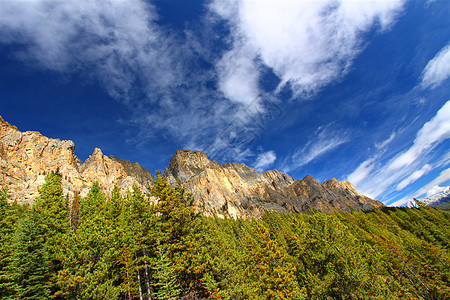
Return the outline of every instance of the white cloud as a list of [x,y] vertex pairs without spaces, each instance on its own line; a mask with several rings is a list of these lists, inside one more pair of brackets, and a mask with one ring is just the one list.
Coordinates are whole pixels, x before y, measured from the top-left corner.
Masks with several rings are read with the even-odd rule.
[[375,163],[376,158],[369,158],[360,164],[351,174],[347,176],[347,180],[351,182],[352,184],[356,186],[366,178],[372,171],[375,167]]
[[[389,189],[401,190],[427,173],[446,164],[445,159],[434,164],[429,162],[429,153],[444,141],[450,137],[450,99],[440,108],[434,117],[423,125],[421,129],[417,132],[413,145],[404,152],[385,162],[381,161],[383,157],[383,151],[362,163],[359,167],[348,176],[348,180],[356,179],[357,183],[354,183],[360,192],[370,197],[375,198],[387,191]],[[430,187],[435,185],[440,183],[434,183]]]
[[450,76],[450,43],[440,51],[433,59],[429,61],[424,70],[422,74],[422,80],[421,84],[423,88],[429,87],[433,88],[439,85],[444,81]]
[[3,1],[0,22],[2,32],[0,39],[3,43],[23,43],[25,50],[18,53],[19,58],[52,70],[68,72],[75,70],[84,70],[95,74],[96,79],[100,79],[107,90],[112,96],[125,102],[133,96],[133,85],[139,80],[148,88],[166,87],[172,84],[177,75],[171,56],[170,37],[155,23],[157,16],[154,11],[154,7],[140,0],[120,1],[107,0],[99,1],[79,1],[75,0],[61,1],[38,0],[40,1]]
[[[245,59],[255,65],[253,69],[257,69],[257,59],[272,69],[277,76],[282,80],[280,88],[289,83],[296,95],[307,96],[314,94],[317,90],[346,73],[354,58],[362,48],[362,34],[377,25],[383,30],[389,27],[402,7],[404,1],[269,1],[228,1],[218,0],[213,2],[210,8],[221,17],[230,21],[234,42],[233,47],[230,51],[233,55],[226,53],[220,63],[230,65],[236,72],[239,67],[235,64],[239,59],[234,55],[245,55]],[[236,79],[223,76],[223,81]],[[249,90],[254,90],[253,82],[250,82]],[[250,69],[247,64],[243,64],[245,70]],[[249,51],[242,53],[243,47]]]
[[276,159],[276,153],[273,151],[269,151],[259,154],[256,160],[254,167],[258,172],[262,172],[263,171],[268,167],[274,163]]
[[360,183],[375,169],[377,160],[384,154],[388,145],[394,140],[397,135],[396,131],[392,133],[389,138],[379,143],[375,143],[375,147],[378,151],[374,156],[366,160],[359,165],[352,173],[347,176],[347,180],[356,186]]
[[414,172],[409,176],[403,180],[397,185],[396,190],[399,191],[403,189],[407,186],[414,182],[430,171],[431,171],[432,167],[431,165],[427,164],[423,166],[423,168]]
[[438,177],[424,186],[414,194],[414,197],[418,197],[423,195],[426,194],[427,196],[432,195],[436,189],[436,186],[438,186],[450,180],[450,168],[447,168],[440,173]]
[[411,196],[407,196],[389,205],[391,206],[401,206],[407,203],[413,199],[411,198],[418,198],[424,196],[428,197],[434,195],[443,191],[449,187],[440,187],[439,185],[446,182],[450,181],[450,168],[446,168],[448,169],[442,171],[439,176],[432,181],[427,184],[420,189]]
[[[236,106],[225,99],[215,90],[205,87],[205,82],[214,80],[216,76],[215,71],[192,67],[198,60],[199,38],[193,32],[186,28],[186,39],[157,24],[158,17],[154,7],[146,1],[138,0],[123,1],[119,0],[86,1],[72,0],[58,1],[46,0],[33,1],[2,1],[0,12],[0,43],[20,44],[18,58],[33,66],[69,74],[73,72],[81,72],[86,81],[100,82],[104,88],[115,100],[128,106],[132,114],[127,122],[131,122],[142,130],[140,135],[133,138],[133,143],[148,143],[156,132],[176,143],[183,145],[196,145],[200,148],[214,140],[214,136],[230,122],[236,112]],[[218,60],[218,54],[213,55],[203,48],[202,59]],[[244,96],[228,94],[231,100],[238,102]],[[250,71],[240,77],[247,78],[256,72]],[[231,74],[236,77],[240,74]],[[245,96],[245,91],[240,92]]]
[[436,185],[430,188],[426,193],[426,197],[428,197],[433,196],[442,192],[449,188],[450,187],[442,187],[438,185]]
[[389,138],[384,141],[380,143],[376,143],[375,146],[378,149],[382,149],[386,147],[388,145],[395,139],[396,135],[396,134],[394,131]]
[[350,141],[350,139],[346,133],[330,129],[330,125],[318,128],[314,135],[306,145],[299,150],[294,153],[291,158],[284,162],[281,168],[284,172],[289,172],[293,170],[297,169],[336,149],[341,145]]
[[253,61],[251,51],[244,46],[235,46],[233,49],[225,54],[216,66],[217,71],[219,78],[219,89],[224,93],[225,97],[236,103],[240,103],[247,106],[253,102],[259,95],[258,83],[259,77],[259,73]]
[[450,100],[444,105],[431,120],[424,124],[424,125],[418,132],[412,146],[408,150],[397,157],[388,165],[387,170],[389,172],[408,166],[413,162],[425,151],[437,144],[449,138],[450,138]]

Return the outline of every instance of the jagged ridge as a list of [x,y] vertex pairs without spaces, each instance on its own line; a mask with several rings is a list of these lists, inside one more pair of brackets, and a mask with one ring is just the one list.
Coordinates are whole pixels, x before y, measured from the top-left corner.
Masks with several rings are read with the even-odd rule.
[[358,209],[367,210],[383,206],[381,202],[369,198],[358,193],[353,185],[347,181],[341,182],[334,178],[320,184],[312,176],[307,176],[303,179],[295,180],[287,174],[274,170],[260,173],[242,163],[230,163],[223,165],[208,159],[205,153],[198,151],[179,150],[172,158],[169,166],[164,173],[170,184],[174,185],[180,183],[192,194],[198,206],[205,208],[206,214],[222,216],[243,217],[259,217],[265,210],[283,212],[303,212],[315,208],[321,211],[330,212],[339,209],[343,210]]
[[58,168],[63,178],[62,182],[64,191],[72,196],[75,191],[84,196],[89,190],[94,181],[98,181],[106,191],[110,191],[116,183],[121,188],[131,187],[136,182],[144,191],[154,179],[150,172],[141,167],[138,163],[133,163],[119,159],[113,156],[105,156],[100,149],[96,148],[91,156],[83,163],[74,153],[75,146],[72,141],[47,138],[38,132],[31,131],[21,132],[16,127],[11,125],[0,117],[0,178],[4,186],[8,187],[13,199],[21,203],[31,203],[38,194],[36,189],[43,184],[45,179],[45,174]]
[[[223,165],[209,159],[205,153],[199,151],[177,150],[163,174],[171,185],[182,184],[193,196],[198,207],[202,207],[206,215],[226,216],[247,218],[258,217],[265,211],[290,212],[302,212],[314,208],[328,213],[335,210],[366,209],[383,206],[381,202],[373,200],[358,193],[353,185],[347,181],[341,182],[333,178],[320,184],[311,176],[296,180],[287,174],[274,170],[260,173],[242,163],[228,163]],[[86,195],[94,181],[98,181],[108,193],[115,184],[124,189],[136,184],[145,191],[154,179],[150,172],[138,164],[123,160],[116,157],[104,155],[100,149],[96,148],[91,156],[83,164],[74,153],[75,144],[71,141],[47,138],[38,132],[29,131],[21,132],[0,117],[0,175],[3,185],[9,188],[12,198],[22,203],[31,203],[38,194],[36,188],[44,183],[46,173],[59,168],[63,178],[63,190],[72,196],[75,191],[80,192],[81,196]]]

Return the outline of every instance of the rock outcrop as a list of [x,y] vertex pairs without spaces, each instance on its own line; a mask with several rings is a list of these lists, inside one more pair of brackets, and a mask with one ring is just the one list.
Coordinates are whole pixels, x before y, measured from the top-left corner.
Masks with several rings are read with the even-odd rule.
[[74,153],[75,146],[72,141],[47,138],[38,132],[33,131],[21,132],[14,126],[5,121],[0,116],[0,177],[3,187],[7,187],[13,199],[21,203],[31,203],[38,195],[37,188],[45,182],[45,174],[58,169],[62,176],[62,183],[65,193],[73,194],[76,190],[82,196],[86,195],[94,181],[98,181],[103,188],[107,191],[111,190],[115,184],[123,188],[130,187],[135,183],[144,189],[154,180],[153,176],[138,164],[122,160],[112,156],[108,157],[103,154],[99,148],[95,149],[93,153],[83,164]]
[[169,167],[165,170],[164,174],[172,185],[179,183],[185,187],[188,192],[192,193],[198,207],[203,207],[206,214],[210,215],[238,217],[257,217],[266,211],[291,212],[304,212],[313,208],[326,212],[331,212],[339,209],[348,211],[352,209],[367,210],[382,206],[381,202],[369,198],[358,193],[352,184],[347,181],[341,182],[333,178],[320,184],[312,176],[307,176],[303,179],[295,180],[289,175],[276,170],[260,173],[244,164],[238,163],[230,163],[223,165],[208,159],[205,153],[198,151],[186,151],[180,150],[172,157]]
[[[321,184],[309,175],[297,181],[287,174],[274,170],[260,173],[242,163],[230,163],[223,165],[209,159],[206,154],[200,151],[189,151],[179,150],[174,155],[164,173],[171,185],[182,184],[193,196],[197,207],[207,215],[225,216],[247,218],[258,217],[266,211],[287,212],[303,212],[314,208],[328,213],[339,209],[348,211],[352,209],[367,210],[382,206],[381,202],[369,198],[358,193],[353,185],[347,181],[341,182],[334,178],[326,181]],[[124,189],[136,184],[144,190],[153,183],[154,177],[140,165],[111,156],[105,156],[100,149],[96,148],[91,156],[83,163],[74,154],[75,145],[72,141],[47,138],[38,132],[29,131],[21,132],[0,117],[0,179],[3,187],[7,187],[13,199],[21,203],[31,203],[38,195],[38,187],[45,182],[45,174],[57,169],[62,175],[63,190],[70,195],[77,192],[82,196],[86,195],[95,180],[108,192],[116,185]]]

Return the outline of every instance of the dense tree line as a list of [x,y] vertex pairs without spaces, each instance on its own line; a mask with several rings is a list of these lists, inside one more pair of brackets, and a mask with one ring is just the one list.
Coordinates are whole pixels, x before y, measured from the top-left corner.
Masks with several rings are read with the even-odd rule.
[[159,173],[148,195],[136,187],[126,193],[115,187],[109,196],[105,195],[98,183],[94,183],[88,195],[82,199],[77,195],[72,199],[64,195],[61,186],[61,177],[56,171],[47,175],[45,183],[39,190],[40,195],[32,207],[9,203],[7,190],[0,190],[0,299],[346,299],[449,299],[450,291],[450,212],[436,208],[385,208],[367,212],[356,211],[327,214],[315,211],[305,214],[285,214],[267,213],[259,220],[222,219],[202,216],[194,209],[192,197],[180,186],[172,188]]

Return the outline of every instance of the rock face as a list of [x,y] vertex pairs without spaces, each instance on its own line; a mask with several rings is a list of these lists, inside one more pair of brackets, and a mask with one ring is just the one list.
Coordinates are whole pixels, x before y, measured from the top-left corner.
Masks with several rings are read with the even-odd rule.
[[[353,185],[347,181],[341,182],[334,178],[319,184],[311,175],[296,181],[290,176],[277,170],[272,170],[262,173],[241,163],[230,163],[223,165],[211,160],[202,151],[187,151],[179,150],[174,155],[164,173],[171,185],[181,184],[192,194],[199,209],[207,215],[225,216],[247,218],[258,217],[266,211],[289,212],[303,212],[315,208],[321,211],[330,212],[340,209],[347,211],[351,209],[366,210],[382,206],[381,202],[373,200],[358,193]],[[87,194],[93,182],[98,181],[107,193],[116,185],[124,189],[136,184],[144,190],[153,183],[154,177],[137,163],[133,163],[111,156],[105,156],[100,149],[96,148],[91,156],[83,163],[74,155],[74,142],[48,138],[37,132],[21,132],[0,117],[0,175],[1,185],[8,188],[13,200],[23,203],[31,203],[38,195],[37,188],[45,182],[45,174],[58,168],[62,176],[63,190],[71,196],[77,191],[82,196]]]
[[103,188],[107,191],[111,190],[115,184],[123,188],[131,186],[135,183],[144,189],[153,181],[153,177],[148,170],[143,169],[139,164],[122,160],[112,156],[108,157],[103,154],[100,149],[95,149],[93,154],[83,163],[74,155],[74,142],[48,138],[37,132],[30,131],[20,132],[16,127],[11,125],[0,117],[0,179],[3,186],[8,188],[12,198],[20,203],[31,203],[38,195],[37,188],[45,182],[45,174],[58,168],[63,178],[62,182],[64,191],[72,195],[77,190],[83,197],[88,191],[94,181],[98,181]]
[[293,212],[302,212],[314,208],[326,212],[331,212],[338,209],[350,211],[350,209],[367,210],[383,206],[382,203],[359,194],[351,183],[347,181],[341,182],[336,179],[330,179],[321,184],[310,176],[297,180],[284,173],[274,170],[260,173],[244,164],[236,163],[230,163],[223,165],[208,159],[205,153],[198,151],[185,151],[179,150],[172,158],[169,166],[164,173],[170,184],[174,185],[178,183],[184,186],[188,192],[192,193],[197,205],[204,208],[207,215],[239,217],[259,217],[264,211]]

